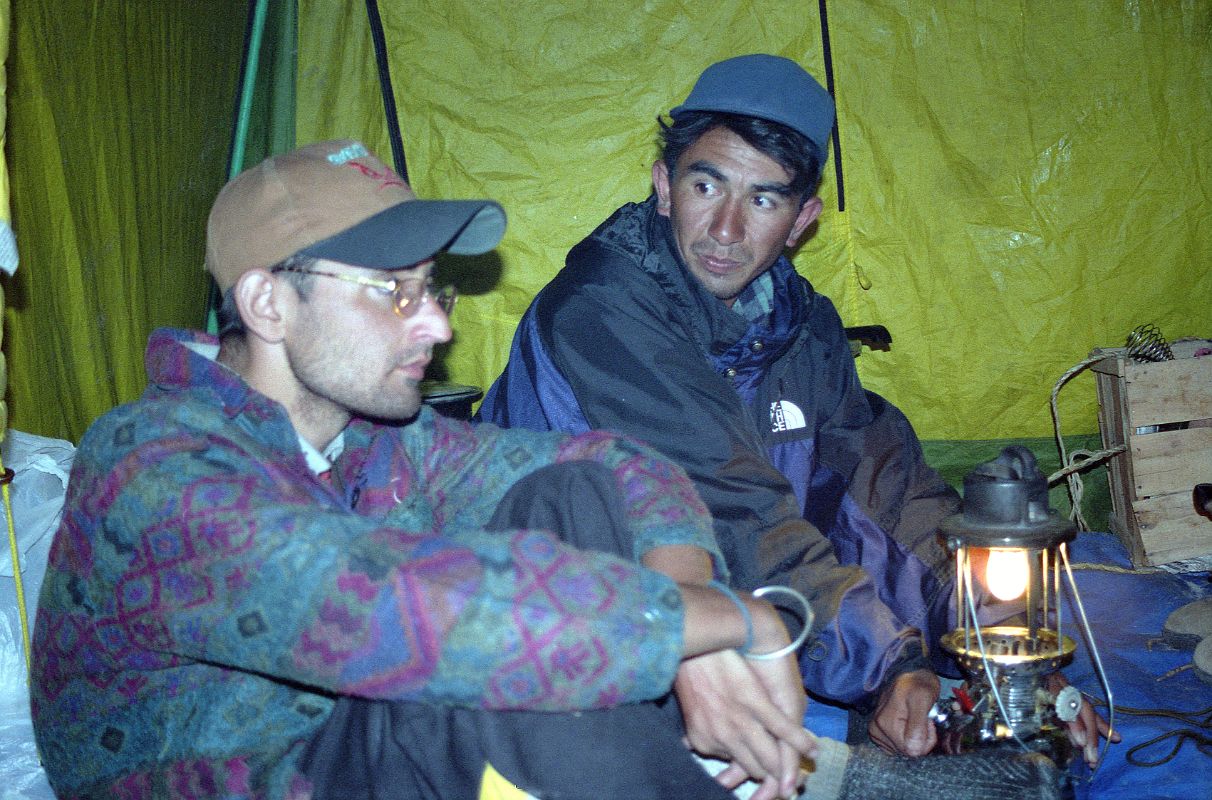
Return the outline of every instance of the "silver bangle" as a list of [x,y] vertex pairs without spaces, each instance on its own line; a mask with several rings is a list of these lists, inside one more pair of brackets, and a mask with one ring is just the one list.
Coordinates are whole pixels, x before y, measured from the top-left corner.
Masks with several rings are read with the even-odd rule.
[[804,624],[798,635],[788,644],[783,647],[769,653],[743,653],[746,658],[754,660],[776,660],[792,653],[799,649],[807,639],[814,617],[811,607],[804,595],[798,591],[786,586],[772,585],[759,588],[752,592],[752,596],[760,598],[770,594],[787,596],[799,602],[803,612]]

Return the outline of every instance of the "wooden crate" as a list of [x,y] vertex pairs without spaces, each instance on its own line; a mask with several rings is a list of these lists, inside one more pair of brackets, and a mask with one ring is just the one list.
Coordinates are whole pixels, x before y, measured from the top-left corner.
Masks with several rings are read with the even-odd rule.
[[1095,350],[1092,355],[1106,354],[1092,368],[1096,374],[1101,436],[1105,449],[1127,443],[1127,450],[1108,461],[1112,505],[1111,528],[1125,545],[1135,566],[1157,565],[1212,555],[1212,520],[1197,514],[1191,493],[1196,483],[1212,483],[1212,356],[1188,357],[1153,363],[1139,363],[1127,356],[1123,349]]

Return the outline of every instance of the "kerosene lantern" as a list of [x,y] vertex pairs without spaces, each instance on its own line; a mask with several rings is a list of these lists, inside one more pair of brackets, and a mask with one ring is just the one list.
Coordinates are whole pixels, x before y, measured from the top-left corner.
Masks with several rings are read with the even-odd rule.
[[[1073,751],[1062,723],[1075,720],[1084,700],[1080,691],[1070,685],[1053,694],[1046,685],[1048,676],[1073,660],[1076,642],[1064,633],[1065,609],[1061,575],[1067,576],[1067,592],[1110,705],[1110,694],[1068,561],[1067,543],[1075,538],[1075,526],[1049,509],[1047,479],[1039,472],[1033,452],[1021,446],[1005,447],[997,459],[977,466],[965,477],[962,512],[944,520],[942,531],[956,568],[956,629],[942,637],[942,648],[956,659],[967,677],[967,685],[954,691],[954,701],[936,706],[935,721],[965,749],[985,745],[1017,746],[1047,755],[1063,769],[1069,764]],[[994,597],[1003,603],[987,605],[1014,615],[1008,623],[981,625],[981,605]]]

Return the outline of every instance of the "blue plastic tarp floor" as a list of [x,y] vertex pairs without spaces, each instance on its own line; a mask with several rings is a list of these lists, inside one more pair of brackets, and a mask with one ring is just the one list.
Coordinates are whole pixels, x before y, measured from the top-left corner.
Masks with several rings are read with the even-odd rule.
[[[1212,685],[1200,679],[1192,668],[1192,652],[1167,645],[1160,637],[1165,620],[1174,609],[1212,594],[1208,572],[1175,575],[1163,572],[1129,573],[1077,570],[1076,579],[1117,706],[1121,707],[1114,720],[1124,741],[1109,748],[1102,764],[1089,781],[1078,785],[1078,797],[1207,800],[1212,797],[1212,719]],[[1104,534],[1083,534],[1071,548],[1072,561],[1129,567],[1128,556],[1115,537]],[[1073,684],[1099,698],[1103,693],[1085,649],[1080,645],[1073,664],[1066,672]],[[1164,709],[1201,717],[1205,727],[1199,730],[1196,719],[1186,721],[1168,717],[1128,715],[1131,709],[1151,710]],[[1180,733],[1186,729],[1202,736],[1203,749]],[[1140,766],[1129,762],[1130,750],[1136,762],[1164,762],[1155,766]],[[1152,745],[1147,742],[1163,734],[1165,738]],[[1173,759],[1165,759],[1177,745]],[[1212,535],[1212,520],[1205,524]]]

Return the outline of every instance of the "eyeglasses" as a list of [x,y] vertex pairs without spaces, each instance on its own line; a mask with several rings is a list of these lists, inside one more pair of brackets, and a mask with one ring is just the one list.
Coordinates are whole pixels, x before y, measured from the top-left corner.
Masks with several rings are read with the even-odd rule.
[[315,270],[304,269],[299,267],[275,267],[272,272],[290,272],[301,274],[329,277],[377,289],[392,295],[394,311],[401,317],[407,318],[416,314],[427,300],[432,300],[448,317],[452,312],[457,299],[457,289],[452,285],[446,285],[435,292],[432,278],[378,280],[362,276]]

